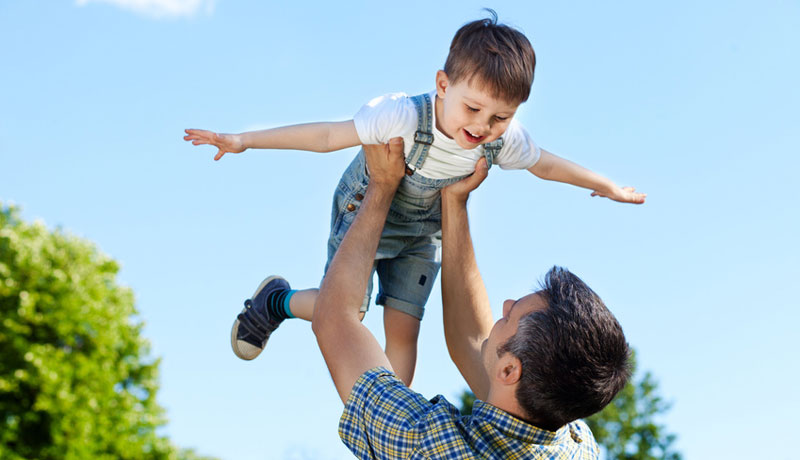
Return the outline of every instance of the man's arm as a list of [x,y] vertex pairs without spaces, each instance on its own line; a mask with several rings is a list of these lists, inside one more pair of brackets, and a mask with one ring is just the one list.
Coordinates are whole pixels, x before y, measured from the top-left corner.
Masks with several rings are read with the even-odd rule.
[[486,290],[477,265],[470,233],[466,205],[468,195],[486,178],[488,171],[485,160],[481,159],[477,164],[474,174],[442,190],[442,241],[443,247],[442,270],[442,294],[444,327],[446,342],[451,358],[478,399],[484,399],[488,396],[489,380],[482,361],[481,348],[484,341],[489,335],[493,325],[491,309]]
[[599,196],[606,197],[615,201],[638,204],[645,203],[646,194],[636,192],[633,187],[618,187],[613,181],[583,167],[542,149],[540,158],[528,171],[542,179],[562,182],[593,190],[592,196]]
[[359,310],[363,300],[378,244],[391,201],[405,170],[402,139],[391,139],[390,145],[378,145],[364,146],[370,178],[365,197],[354,221],[347,232],[332,261],[319,292],[312,317],[312,328],[337,390],[344,403],[347,399],[357,379],[367,370],[380,366],[392,368],[378,341],[359,320]]
[[360,141],[353,120],[338,122],[324,122],[293,125],[236,134],[215,133],[211,131],[195,129],[187,129],[183,140],[192,141],[193,145],[210,144],[220,149],[214,159],[219,160],[226,153],[240,153],[249,148],[266,149],[284,149],[303,150],[317,152],[329,152],[359,145]]

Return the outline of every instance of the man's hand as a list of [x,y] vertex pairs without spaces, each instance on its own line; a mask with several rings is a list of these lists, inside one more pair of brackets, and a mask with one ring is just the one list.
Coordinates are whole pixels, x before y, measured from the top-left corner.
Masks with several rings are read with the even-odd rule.
[[485,180],[488,175],[488,167],[485,158],[481,157],[476,163],[474,172],[467,177],[457,182],[446,187],[442,191],[442,199],[454,199],[465,203],[470,193],[474,190]]
[[393,190],[397,188],[405,173],[405,165],[403,147],[403,139],[399,137],[390,140],[388,144],[368,145],[364,145],[363,149],[365,153],[370,179],[370,183],[377,185],[384,186]]
[[595,190],[590,196],[596,196],[605,197],[618,202],[638,204],[644,204],[647,195],[643,193],[639,193],[635,191],[635,188],[631,187],[613,187],[611,192],[605,193]]
[[225,153],[242,153],[246,148],[243,144],[239,135],[231,134],[221,134],[210,131],[197,129],[185,129],[186,135],[183,140],[192,141],[193,145],[209,144],[219,148],[218,152],[214,158],[215,161],[220,160]]

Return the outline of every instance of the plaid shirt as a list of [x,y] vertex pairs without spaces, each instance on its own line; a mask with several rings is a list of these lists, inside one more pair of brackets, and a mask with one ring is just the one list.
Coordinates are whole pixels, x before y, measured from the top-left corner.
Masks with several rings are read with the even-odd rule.
[[389,369],[378,367],[366,372],[357,380],[346,403],[339,425],[339,436],[356,457],[364,460],[411,459],[552,459],[556,460],[577,459],[597,459],[599,450],[589,429],[582,421],[573,422],[554,432],[541,429],[522,421],[487,403],[476,399],[471,416],[462,416],[457,408],[440,395],[429,401],[407,387]]

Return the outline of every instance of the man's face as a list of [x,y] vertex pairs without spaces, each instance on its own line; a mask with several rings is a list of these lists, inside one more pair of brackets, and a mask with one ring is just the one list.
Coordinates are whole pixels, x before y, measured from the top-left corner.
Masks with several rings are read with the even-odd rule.
[[487,339],[483,342],[481,352],[487,372],[491,374],[493,368],[499,357],[497,352],[498,348],[505,344],[508,340],[516,334],[520,319],[530,313],[548,308],[544,298],[537,292],[523,297],[515,301],[510,299],[506,300],[503,304],[503,317],[498,320],[493,327]]
[[437,79],[436,127],[447,136],[455,140],[458,145],[465,149],[473,149],[480,145],[493,141],[500,137],[506,130],[517,109],[518,104],[512,104],[496,98],[487,93],[477,79],[471,81],[464,79],[455,84],[451,84],[443,71],[438,71]]

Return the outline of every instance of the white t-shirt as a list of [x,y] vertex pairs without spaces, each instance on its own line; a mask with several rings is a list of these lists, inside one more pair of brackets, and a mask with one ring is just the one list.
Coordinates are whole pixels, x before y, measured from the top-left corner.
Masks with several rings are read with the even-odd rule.
[[[383,144],[398,136],[404,138],[404,149],[407,158],[414,143],[414,135],[417,129],[418,120],[416,108],[411,98],[404,93],[392,93],[371,100],[360,109],[354,117],[354,122],[361,144]],[[433,179],[441,179],[464,176],[473,172],[475,164],[483,155],[484,150],[482,145],[470,150],[464,149],[436,128],[435,110],[431,110],[434,140],[424,163],[417,171],[423,176]],[[527,169],[534,165],[540,157],[541,152],[525,129],[513,119],[503,136],[503,146],[496,156],[494,163],[505,169]],[[436,95],[435,91],[430,93],[431,101],[435,101]]]

